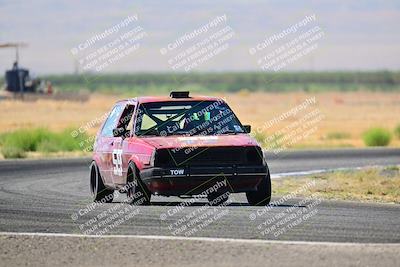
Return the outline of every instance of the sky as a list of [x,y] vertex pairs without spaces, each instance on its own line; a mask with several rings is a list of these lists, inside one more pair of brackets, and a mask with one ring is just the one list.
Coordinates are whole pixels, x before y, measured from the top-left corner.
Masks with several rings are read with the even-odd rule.
[[[228,71],[293,71],[376,70],[400,70],[400,1],[284,1],[236,1],[232,0],[212,1],[125,1],[84,1],[64,0],[58,1],[42,0],[34,1],[0,0],[0,43],[15,42],[26,42],[28,46],[20,49],[20,66],[27,67],[35,74],[60,74],[86,70],[104,72],[150,72],[195,71],[219,72]],[[197,62],[193,68],[180,67],[176,64],[186,59],[190,61],[188,54],[181,54],[194,45],[200,50],[204,48],[202,41],[212,38],[213,34],[227,28],[226,39],[203,55],[214,54],[208,58]],[[97,49],[108,45],[123,34],[135,29],[139,32],[132,36],[139,38],[132,44],[139,45],[130,52],[119,51],[123,56],[101,57]],[[118,31],[75,54],[71,51],[92,38],[132,17],[138,18],[125,26],[120,26]],[[264,48],[258,49],[264,41],[303,21],[306,17],[315,19]],[[15,58],[14,49],[0,49],[0,73],[10,68]],[[309,41],[302,51],[310,51],[298,57],[291,53],[298,43],[290,48],[290,41]],[[224,21],[196,35],[196,31],[216,19],[225,17]],[[195,37],[176,48],[171,48],[175,42],[190,33],[195,33]],[[280,62],[287,62],[279,68],[275,67],[265,68],[277,55],[281,55]],[[96,68],[100,66],[99,62],[103,59],[109,63],[98,69],[88,69],[88,63],[98,58]],[[318,36],[314,34],[316,40],[302,39],[310,29],[318,29]],[[254,55],[249,51],[256,48]],[[283,46],[286,50],[276,50]],[[267,59],[264,56],[275,54]],[[162,55],[163,47],[167,53]]]

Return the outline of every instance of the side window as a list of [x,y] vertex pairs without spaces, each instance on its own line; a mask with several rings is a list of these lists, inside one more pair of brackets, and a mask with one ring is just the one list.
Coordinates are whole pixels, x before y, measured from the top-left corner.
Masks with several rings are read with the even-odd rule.
[[103,136],[108,137],[112,137],[113,135],[113,130],[116,126],[117,125],[117,121],[119,118],[123,110],[123,106],[121,105],[116,105],[112,110],[109,115],[102,129],[101,134]]
[[133,114],[133,112],[132,112],[130,120],[126,128],[126,130],[132,131],[133,129],[134,120],[134,116],[132,116]]

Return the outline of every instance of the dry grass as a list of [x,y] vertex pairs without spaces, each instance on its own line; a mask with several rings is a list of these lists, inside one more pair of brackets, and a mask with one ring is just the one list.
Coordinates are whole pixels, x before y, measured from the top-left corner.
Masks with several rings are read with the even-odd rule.
[[[87,102],[65,101],[44,100],[32,101],[8,100],[2,101],[0,107],[1,117],[0,122],[1,132],[10,131],[20,128],[45,127],[55,131],[61,131],[66,128],[83,126],[95,119],[100,117],[106,112],[110,110],[114,102],[121,97],[106,95],[92,95]],[[98,124],[88,129],[88,134],[95,134],[99,126]]]
[[[264,124],[275,117],[278,117],[292,108],[300,104],[306,99],[311,98],[315,96],[317,103],[298,113],[296,117],[291,117],[265,130],[264,133],[268,135],[278,131],[313,110],[318,109],[324,117],[321,121],[315,124],[316,128],[315,132],[293,145],[297,147],[333,147],[342,146],[365,147],[361,137],[363,132],[369,128],[378,126],[393,131],[396,126],[400,121],[400,93],[386,93],[362,92],[340,93],[333,92],[331,93],[292,93],[278,94],[256,93],[246,94],[226,95],[229,104],[239,116],[243,123],[252,125],[253,129]],[[400,146],[400,139],[393,139],[390,146]],[[332,134],[338,132],[342,133],[341,138],[331,138]]]
[[348,200],[394,203],[400,203],[400,172],[398,167],[390,167],[383,169],[369,169],[357,171],[341,171],[298,178],[289,178],[273,180],[272,184],[273,194],[281,195],[285,195],[295,191],[311,181],[315,181],[315,186],[311,186],[308,190],[303,192],[300,196],[309,196],[317,194],[320,197],[325,199]]
[[[330,147],[345,146],[364,147],[361,134],[368,128],[378,126],[386,128],[392,131],[400,121],[400,93],[386,93],[362,92],[340,93],[256,93],[241,92],[237,94],[227,94],[223,95],[244,124],[252,124],[254,130],[273,118],[300,104],[306,99],[315,96],[317,103],[298,113],[295,117],[291,117],[265,130],[263,134],[269,135],[297,120],[313,109],[319,109],[324,118],[316,124],[315,132],[292,145],[296,147]],[[122,97],[114,95],[103,95],[95,94],[85,103],[66,101],[40,100],[33,102],[27,102],[8,100],[0,102],[0,132],[10,131],[19,128],[46,127],[52,130],[59,131],[69,127],[78,127],[102,116],[105,112],[109,111],[114,102]],[[98,124],[88,129],[88,134],[95,134],[99,126]],[[395,137],[390,146],[400,146],[400,140]],[[333,138],[337,132],[342,133],[339,138]]]

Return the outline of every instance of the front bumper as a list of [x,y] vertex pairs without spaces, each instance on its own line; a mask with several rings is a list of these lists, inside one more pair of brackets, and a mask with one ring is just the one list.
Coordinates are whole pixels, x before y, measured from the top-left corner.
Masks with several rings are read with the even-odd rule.
[[150,191],[155,194],[170,196],[189,195],[195,195],[200,194],[217,183],[226,180],[226,187],[218,189],[221,190],[227,190],[234,193],[242,192],[255,191],[260,182],[268,173],[268,168],[263,165],[258,166],[187,166],[179,168],[159,168],[157,167],[145,169],[140,172],[141,179]]

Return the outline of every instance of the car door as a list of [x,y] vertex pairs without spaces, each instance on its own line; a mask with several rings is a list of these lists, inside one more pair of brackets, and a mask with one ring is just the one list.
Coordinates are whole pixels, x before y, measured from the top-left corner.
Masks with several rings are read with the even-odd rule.
[[105,184],[114,185],[113,174],[114,171],[113,166],[113,153],[114,143],[116,138],[113,135],[113,130],[116,126],[121,114],[123,110],[123,105],[117,104],[112,109],[101,130],[99,139],[97,142],[97,152],[99,155],[100,163],[99,161],[100,172],[103,178]]
[[128,161],[130,157],[129,151],[124,151],[123,147],[123,143],[127,141],[130,137],[133,130],[133,123],[132,123],[135,105],[129,102],[124,106],[123,111],[119,119],[117,124],[116,129],[119,129],[120,136],[115,137],[114,139],[112,151],[113,179],[114,183],[117,184],[122,185],[126,183],[126,178],[128,165]]

